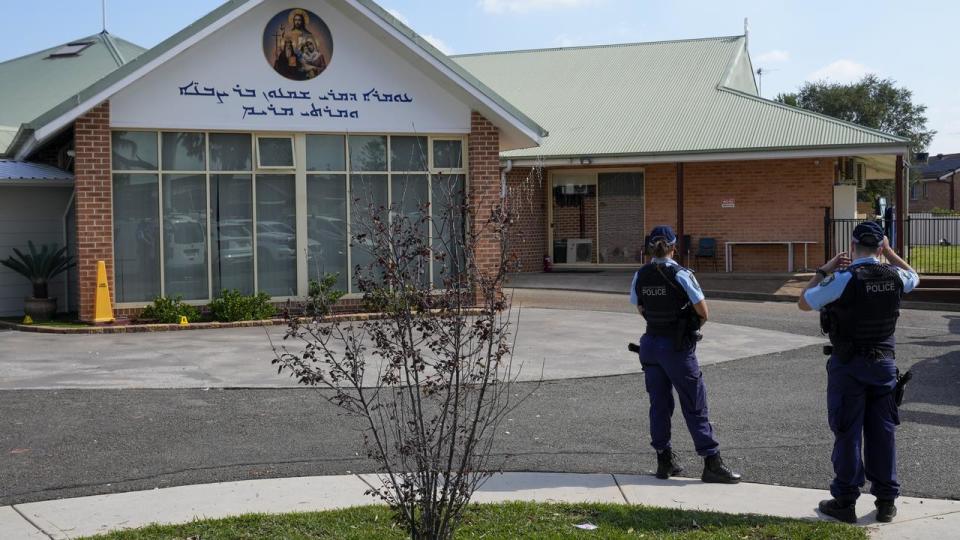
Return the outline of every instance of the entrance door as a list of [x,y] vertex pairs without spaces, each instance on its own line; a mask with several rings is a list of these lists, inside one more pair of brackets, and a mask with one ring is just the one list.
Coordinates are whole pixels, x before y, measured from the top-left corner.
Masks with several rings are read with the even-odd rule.
[[597,262],[596,246],[597,236],[597,178],[595,173],[556,173],[551,178],[551,209],[552,253],[553,261],[558,264],[589,264]]

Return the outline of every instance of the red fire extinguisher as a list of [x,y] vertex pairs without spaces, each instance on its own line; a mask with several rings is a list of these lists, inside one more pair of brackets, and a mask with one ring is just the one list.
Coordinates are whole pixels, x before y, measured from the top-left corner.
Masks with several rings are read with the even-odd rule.
[[553,268],[552,258],[548,255],[543,256],[543,271],[546,272],[552,272]]

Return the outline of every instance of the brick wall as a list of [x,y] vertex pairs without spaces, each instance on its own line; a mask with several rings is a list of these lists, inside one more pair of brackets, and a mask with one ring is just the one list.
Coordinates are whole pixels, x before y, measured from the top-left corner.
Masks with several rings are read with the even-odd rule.
[[[685,202],[684,209],[685,233],[691,235],[694,247],[701,236],[717,238],[719,270],[724,268],[724,241],[802,240],[819,242],[809,246],[809,268],[823,263],[823,207],[832,207],[835,159],[794,159],[692,163],[684,165]],[[785,272],[787,264],[786,246],[735,246],[734,251],[734,270],[741,272]],[[795,246],[795,266],[803,267],[803,247]],[[721,208],[722,199],[733,199],[735,208]]]
[[110,131],[109,102],[104,102],[90,110],[76,120],[74,127],[76,156],[74,169],[75,177],[75,200],[77,220],[77,253],[79,284],[79,314],[81,320],[88,321],[93,320],[96,291],[97,260],[106,261],[107,276],[112,296],[114,292],[112,209],[112,183],[110,175]]
[[468,137],[469,185],[467,198],[473,212],[471,228],[476,231],[483,231],[477,239],[475,249],[478,271],[482,273],[497,272],[500,258],[500,244],[495,235],[486,224],[494,208],[499,205],[501,197],[499,150],[499,129],[477,112],[473,112],[471,119],[471,131]]
[[[950,196],[950,178],[946,181],[925,181],[920,183],[920,197],[917,199],[910,199],[909,208],[911,212],[927,212],[936,208],[943,209],[951,209]],[[953,208],[960,208],[960,189],[955,189],[954,198],[955,198]]]
[[541,270],[543,257],[549,253],[547,245],[547,177],[544,170],[539,168],[516,168],[506,175],[511,210],[514,220],[511,226],[510,248],[516,258],[517,270],[527,272]]

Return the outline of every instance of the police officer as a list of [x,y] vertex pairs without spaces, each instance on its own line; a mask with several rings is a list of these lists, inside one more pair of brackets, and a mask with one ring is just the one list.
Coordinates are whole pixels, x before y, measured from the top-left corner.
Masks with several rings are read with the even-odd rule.
[[[673,389],[677,392],[682,412],[698,454],[706,459],[701,479],[705,482],[735,484],[742,477],[725,466],[719,454],[719,444],[709,421],[705,383],[695,352],[699,325],[708,318],[708,310],[703,293],[692,272],[673,260],[677,238],[670,226],[656,226],[646,239],[655,257],[635,274],[631,288],[631,300],[646,321],[646,331],[640,341],[640,356],[650,401],[650,425],[652,445],[657,452],[657,478],[666,479],[683,471],[678,456],[671,450],[671,419],[674,409]],[[699,317],[691,322],[690,309]],[[696,326],[684,332],[684,325]]]
[[[896,473],[895,428],[899,421],[894,392],[897,380],[894,352],[894,336],[902,294],[910,292],[920,282],[917,273],[892,250],[881,226],[873,221],[860,224],[854,229],[851,249],[854,260],[846,253],[840,253],[818,270],[799,300],[800,310],[821,310],[821,325],[829,335],[833,350],[827,365],[828,377],[827,400],[829,425],[835,436],[832,458],[835,476],[831,486],[832,499],[821,502],[819,508],[822,513],[848,523],[856,523],[855,504],[866,478],[871,481],[871,493],[876,497],[877,521],[890,522],[896,514],[895,500],[901,492]],[[892,264],[884,264],[879,261],[881,254]]]

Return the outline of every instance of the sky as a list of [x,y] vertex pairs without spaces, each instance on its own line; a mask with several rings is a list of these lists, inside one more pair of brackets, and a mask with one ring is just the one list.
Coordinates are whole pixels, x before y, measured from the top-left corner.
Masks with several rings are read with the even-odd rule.
[[[737,35],[744,32],[744,18],[749,18],[749,46],[754,65],[769,71],[761,78],[764,98],[795,90],[805,81],[824,79],[848,83],[869,72],[891,79],[913,91],[915,103],[927,105],[928,127],[938,132],[929,149],[932,154],[960,152],[960,43],[956,38],[956,21],[960,20],[960,3],[953,0],[915,0],[907,3],[886,0],[578,0],[379,0],[380,4],[448,54]],[[0,31],[5,38],[0,45],[0,62],[95,33],[101,30],[101,0],[0,0]],[[221,4],[220,0],[106,0],[107,31],[145,47],[152,47]]]

